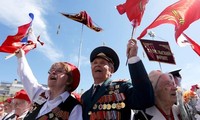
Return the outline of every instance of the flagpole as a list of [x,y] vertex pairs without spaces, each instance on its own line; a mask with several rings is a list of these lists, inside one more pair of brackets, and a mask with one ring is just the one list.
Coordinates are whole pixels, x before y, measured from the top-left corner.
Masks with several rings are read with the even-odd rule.
[[30,44],[24,44],[21,48],[17,49],[14,53],[12,53],[6,56],[5,59],[6,60],[10,58],[15,56],[16,54],[17,53],[18,53],[20,49],[23,49],[28,45]]
[[16,55],[16,53],[13,53],[8,55],[5,57],[5,61],[6,60]]
[[[151,37],[152,37],[152,39],[153,41],[155,37],[155,33],[151,31],[147,34]],[[158,62],[159,64],[160,69],[162,72],[162,67],[160,62]]]
[[81,32],[81,36],[79,50],[78,63],[78,67],[80,70],[80,64],[81,54],[82,46],[83,36],[82,38],[83,34],[83,23],[82,25]]
[[[149,34],[150,38],[151,36],[154,41],[155,35],[157,37],[154,32],[150,31]],[[159,66],[161,71],[162,71],[162,66],[160,62],[158,61]]]
[[161,72],[162,70],[161,63],[159,62],[158,61]]
[[18,53],[20,49],[22,49],[29,44],[26,44],[24,45],[20,48],[15,51],[15,52],[10,54],[5,57],[5,61],[6,60],[10,58],[15,56],[16,54],[17,53]]
[[[135,27],[133,26],[131,35],[131,39],[133,39],[133,36],[135,32]],[[126,65],[126,67],[128,63],[128,59],[129,55],[127,55]]]
[[131,39],[133,39],[133,36],[135,32],[135,30],[134,25],[132,31],[131,35]]

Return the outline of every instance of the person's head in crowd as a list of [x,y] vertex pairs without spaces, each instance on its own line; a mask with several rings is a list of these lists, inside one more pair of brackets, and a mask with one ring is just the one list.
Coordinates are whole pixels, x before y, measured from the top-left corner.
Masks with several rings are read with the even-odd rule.
[[53,64],[48,72],[49,73],[48,80],[48,88],[49,86],[50,90],[53,90],[60,91],[60,93],[62,93],[66,91],[71,92],[72,92],[78,87],[80,80],[80,73],[77,67],[69,63],[65,62],[58,62]]
[[173,75],[175,82],[177,85],[177,86],[181,86],[181,83],[182,77],[180,73],[181,69],[177,69],[179,70],[175,70],[170,72],[169,73]]
[[13,100],[12,102],[13,98],[10,97],[5,100],[4,101],[4,109],[6,113],[8,113],[12,112],[14,108],[13,104]]
[[117,53],[112,49],[106,46],[102,46],[95,48],[91,53],[90,57],[91,67],[92,75],[94,79],[94,83],[97,84],[101,83],[110,78],[114,72],[116,72],[119,66],[119,59]]
[[149,73],[149,78],[152,84],[154,90],[155,102],[156,105],[162,108],[163,107],[169,106],[173,106],[174,102],[175,104],[177,100],[176,92],[177,88],[177,86],[172,75],[168,73],[162,73],[162,72],[158,70],[154,70]]
[[3,102],[0,102],[0,117],[4,115],[4,106]]
[[31,103],[31,102],[25,90],[24,91],[23,89],[15,93],[13,100],[13,102],[15,113],[18,117],[19,116],[24,115],[22,114],[26,112],[30,109]]

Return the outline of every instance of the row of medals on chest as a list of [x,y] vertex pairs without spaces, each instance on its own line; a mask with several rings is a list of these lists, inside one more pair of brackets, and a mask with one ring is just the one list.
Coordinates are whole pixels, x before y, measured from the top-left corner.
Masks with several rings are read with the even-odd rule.
[[97,110],[108,110],[115,109],[119,110],[125,107],[125,103],[123,102],[125,99],[125,97],[123,93],[119,93],[119,87],[120,89],[119,85],[115,85],[115,86],[110,85],[109,87],[109,91],[108,93],[110,94],[102,96],[97,102],[95,105],[94,103],[93,110],[99,109]]

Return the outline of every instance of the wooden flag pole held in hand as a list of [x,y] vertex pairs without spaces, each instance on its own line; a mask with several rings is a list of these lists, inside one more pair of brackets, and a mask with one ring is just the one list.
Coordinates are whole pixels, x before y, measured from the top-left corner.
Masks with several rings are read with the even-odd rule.
[[[131,39],[133,39],[133,37],[135,30],[134,25],[132,31],[131,35]],[[127,54],[126,67],[128,63],[129,54]]]

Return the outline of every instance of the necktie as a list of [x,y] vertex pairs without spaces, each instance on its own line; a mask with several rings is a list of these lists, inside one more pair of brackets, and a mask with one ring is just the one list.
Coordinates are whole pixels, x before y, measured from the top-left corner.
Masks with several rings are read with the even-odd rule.
[[93,89],[92,97],[93,96],[94,96],[100,87],[100,85],[95,85]]

